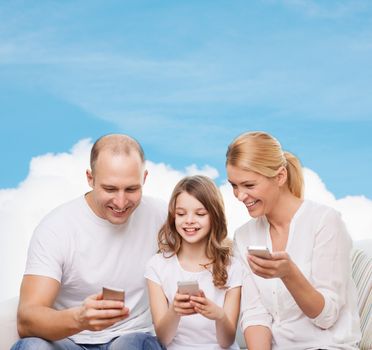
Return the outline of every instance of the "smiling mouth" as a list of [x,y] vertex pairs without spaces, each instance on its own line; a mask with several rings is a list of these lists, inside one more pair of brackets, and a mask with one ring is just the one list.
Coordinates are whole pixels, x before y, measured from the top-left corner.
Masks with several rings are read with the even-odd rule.
[[192,233],[196,232],[201,228],[197,228],[196,227],[192,228],[183,228],[184,231],[188,233]]
[[244,204],[247,206],[245,207],[249,208],[255,205],[258,201],[259,200],[254,200],[256,201],[252,201]]
[[123,214],[130,208],[119,209],[111,207],[109,207],[111,210],[112,211],[116,214]]

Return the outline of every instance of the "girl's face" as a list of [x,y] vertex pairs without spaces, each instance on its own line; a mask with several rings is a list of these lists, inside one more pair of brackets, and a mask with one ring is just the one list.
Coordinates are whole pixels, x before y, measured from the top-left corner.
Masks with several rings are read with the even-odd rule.
[[182,239],[189,243],[197,243],[207,238],[211,229],[210,220],[210,215],[201,202],[191,195],[186,192],[181,192],[176,199],[175,222],[175,226]]
[[235,197],[244,204],[247,208],[250,216],[255,218],[256,217],[269,214],[274,207],[279,195],[279,185],[276,177],[272,178],[267,177],[252,171],[243,170],[235,166],[227,165],[227,171],[228,179],[232,186]]

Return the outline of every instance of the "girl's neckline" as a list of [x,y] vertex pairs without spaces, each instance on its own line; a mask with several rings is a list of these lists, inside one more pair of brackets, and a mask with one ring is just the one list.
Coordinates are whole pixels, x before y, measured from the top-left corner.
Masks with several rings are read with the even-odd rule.
[[[197,274],[210,273],[210,272],[207,268],[203,267],[204,265],[199,264],[201,270],[197,271],[192,271],[187,269],[183,267],[176,253],[174,256],[174,257],[179,268],[183,271],[188,273]],[[211,266],[211,264],[209,264],[207,265]]]

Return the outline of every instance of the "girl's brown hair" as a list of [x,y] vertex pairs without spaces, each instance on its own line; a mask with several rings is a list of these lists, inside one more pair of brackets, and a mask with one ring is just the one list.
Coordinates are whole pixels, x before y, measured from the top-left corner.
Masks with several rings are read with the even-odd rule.
[[302,200],[304,191],[304,185],[303,174],[301,164],[298,158],[289,152],[283,152],[280,144],[277,139],[265,132],[248,132],[240,135],[229,145],[226,155],[226,165],[232,165],[244,170],[253,171],[267,177],[273,177],[277,175],[283,165],[287,170],[287,185],[291,193]]
[[186,177],[177,183],[172,193],[169,203],[167,220],[160,230],[158,235],[159,249],[167,258],[175,255],[180,251],[182,244],[182,238],[177,232],[175,225],[176,209],[176,204],[177,198],[181,193],[185,192],[194,197],[203,204],[209,215],[211,228],[206,247],[206,254],[207,258],[212,260],[212,268],[213,282],[216,287],[221,288],[226,287],[227,277],[227,267],[230,263],[231,255],[231,244],[228,244],[226,219],[224,209],[223,200],[219,190],[210,178],[198,175]]

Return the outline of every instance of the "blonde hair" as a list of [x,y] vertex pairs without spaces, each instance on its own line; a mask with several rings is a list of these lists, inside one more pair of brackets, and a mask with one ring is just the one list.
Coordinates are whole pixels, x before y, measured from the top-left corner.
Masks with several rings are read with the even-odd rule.
[[303,176],[301,164],[298,158],[289,152],[283,152],[282,148],[278,140],[269,134],[264,132],[257,131],[244,133],[237,137],[228,147],[226,155],[226,165],[231,165],[247,171],[253,171],[270,178],[275,177],[283,166],[287,169],[287,186],[292,194],[299,198],[303,198],[304,186]]
[[176,206],[177,197],[182,193],[185,192],[194,197],[203,204],[209,215],[211,228],[208,238],[206,250],[206,256],[212,260],[212,270],[213,282],[216,287],[221,288],[225,287],[227,280],[227,267],[230,263],[231,253],[231,244],[228,243],[226,217],[225,217],[223,200],[219,190],[211,179],[204,176],[199,175],[186,177],[179,181],[173,190],[168,207],[168,214],[166,222],[160,230],[158,236],[159,251],[166,257],[172,257],[180,251],[182,243],[182,238],[178,233],[175,226]]

